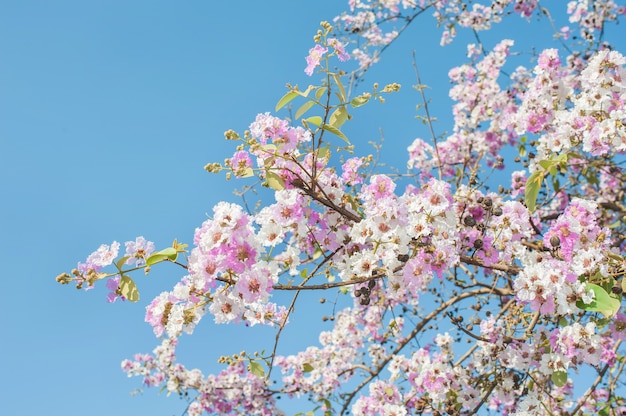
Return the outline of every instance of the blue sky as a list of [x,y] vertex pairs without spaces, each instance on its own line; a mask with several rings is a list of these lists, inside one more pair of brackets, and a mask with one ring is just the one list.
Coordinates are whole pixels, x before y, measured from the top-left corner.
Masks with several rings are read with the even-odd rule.
[[[2,199],[0,206],[0,250],[4,259],[0,297],[0,320],[3,330],[0,354],[4,359],[0,414],[46,415],[181,415],[185,403],[150,390],[133,397],[128,393],[141,386],[138,378],[127,379],[119,367],[121,360],[137,352],[150,352],[157,344],[150,327],[143,322],[145,305],[157,294],[174,286],[183,271],[166,266],[147,277],[135,275],[142,298],[138,304],[124,303],[106,304],[104,285],[88,293],[55,283],[54,276],[75,266],[102,243],[123,242],[142,235],[163,249],[175,238],[190,243],[195,230],[219,200],[240,201],[231,191],[242,185],[202,171],[205,164],[232,155],[232,144],[223,141],[223,132],[231,128],[243,133],[258,112],[272,111],[287,82],[303,85],[320,81],[304,75],[305,59],[320,21],[333,19],[348,2],[329,0],[306,2],[284,0],[231,2],[97,1],[23,1],[5,1],[0,4],[0,164]],[[415,137],[429,137],[424,127],[414,118],[418,95],[409,87],[416,82],[411,64],[411,49],[416,49],[423,83],[429,84],[438,134],[451,129],[447,69],[464,62],[465,40],[442,49],[438,46],[439,34],[431,17],[424,16],[386,55],[383,63],[368,74],[364,84],[401,82],[404,89],[384,105],[372,104],[355,113],[354,122],[345,130],[361,154],[372,152],[367,141],[377,141],[384,132],[383,161],[404,169],[407,147]],[[182,339],[179,351],[182,363],[215,372],[218,355],[271,347],[272,331],[213,325],[206,318],[195,336]],[[281,346],[283,353],[293,352],[318,339],[310,325],[323,327],[317,315],[300,306]],[[524,26],[519,18],[505,28],[515,37]],[[548,31],[545,25],[524,40],[532,41]],[[319,294],[305,296],[305,305],[315,305]],[[502,31],[492,39],[505,37]]]

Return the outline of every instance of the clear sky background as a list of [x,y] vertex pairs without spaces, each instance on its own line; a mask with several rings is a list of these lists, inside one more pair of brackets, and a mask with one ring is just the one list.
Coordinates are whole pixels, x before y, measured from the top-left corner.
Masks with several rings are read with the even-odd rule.
[[[310,79],[304,73],[305,57],[321,20],[330,20],[347,6],[344,0],[211,2],[192,0],[186,2],[108,0],[108,1],[0,1],[0,252],[3,259],[0,290],[2,381],[0,381],[0,415],[181,415],[186,405],[155,390],[132,397],[129,393],[141,386],[141,378],[126,378],[119,364],[137,352],[150,352],[159,343],[143,320],[145,307],[157,293],[170,289],[184,273],[173,266],[165,265],[148,277],[134,275],[142,297],[139,303],[106,303],[104,284],[87,293],[53,281],[56,275],[74,267],[103,242],[135,240],[136,235],[155,242],[162,249],[175,238],[190,243],[195,229],[220,199],[239,202],[231,191],[240,184],[209,174],[202,169],[207,162],[220,161],[233,153],[232,144],[224,141],[223,131],[232,128],[242,133],[259,112],[272,111],[287,82],[303,86],[320,81],[318,76]],[[447,69],[465,62],[466,36],[447,48],[438,47],[440,33],[429,15],[419,19],[397,44],[385,53],[383,63],[368,73],[365,84],[400,82],[404,90],[382,105],[374,103],[354,113],[354,121],[345,128],[360,155],[371,153],[368,141],[385,140],[382,160],[403,170],[406,163],[406,148],[416,137],[428,137],[427,130],[414,118],[418,95],[409,85],[416,84],[411,61],[412,48],[438,120],[437,134],[452,129],[448,93]],[[215,326],[207,316],[193,337],[182,337],[178,356],[188,367],[198,366],[203,372],[220,371],[215,362],[219,356],[244,349],[271,349],[273,332],[261,328]],[[324,328],[318,316],[332,313],[332,305],[314,309],[298,308],[279,348],[282,353],[292,353],[317,340],[317,331]],[[523,33],[525,42],[542,40],[550,46],[550,30],[546,22],[530,31],[519,17],[484,39],[486,44]],[[306,295],[304,304],[314,308],[319,294]],[[529,51],[528,43],[517,43],[516,50]]]

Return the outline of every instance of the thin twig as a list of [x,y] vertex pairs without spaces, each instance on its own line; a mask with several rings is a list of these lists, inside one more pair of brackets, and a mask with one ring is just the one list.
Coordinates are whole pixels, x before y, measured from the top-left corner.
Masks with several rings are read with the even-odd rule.
[[438,149],[438,145],[436,135],[432,124],[432,120],[430,114],[427,100],[424,93],[424,89],[422,85],[421,80],[416,62],[415,50],[413,50],[412,55],[413,65],[418,83],[417,88],[420,93],[424,107],[426,115],[426,119],[430,130],[432,139],[434,144],[435,152],[438,164],[438,168],[439,180],[442,180],[442,164]]

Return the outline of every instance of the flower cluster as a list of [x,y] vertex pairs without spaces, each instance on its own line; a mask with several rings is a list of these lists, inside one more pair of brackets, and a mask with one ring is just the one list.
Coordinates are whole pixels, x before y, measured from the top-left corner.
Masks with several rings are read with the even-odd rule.
[[124,360],[121,365],[123,371],[129,376],[143,376],[144,384],[149,387],[156,387],[163,386],[170,393],[184,394],[192,389],[197,394],[186,411],[190,415],[199,416],[205,412],[224,415],[237,415],[244,414],[264,416],[278,415],[278,410],[275,406],[275,398],[270,394],[266,393],[267,383],[264,379],[246,371],[245,364],[241,361],[234,363],[218,374],[205,377],[199,369],[188,370],[183,365],[176,363],[176,348],[178,341],[174,338],[163,339],[162,344],[154,349],[153,354],[136,354],[133,360]]

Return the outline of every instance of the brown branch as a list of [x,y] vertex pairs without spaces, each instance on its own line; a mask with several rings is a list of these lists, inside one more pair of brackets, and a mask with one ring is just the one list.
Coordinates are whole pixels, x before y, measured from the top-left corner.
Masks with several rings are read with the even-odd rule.
[[521,272],[522,268],[513,265],[503,264],[501,263],[489,265],[485,265],[482,260],[470,256],[462,255],[460,258],[462,262],[468,264],[494,270],[502,271],[506,273],[515,275]]
[[496,382],[492,382],[490,387],[489,389],[481,399],[481,400],[477,405],[469,414],[469,415],[473,415],[477,413],[479,409],[483,406],[486,401],[495,388],[497,384]]
[[292,286],[279,284],[273,285],[273,290],[323,290],[345,286],[353,285],[370,281],[382,277],[381,275],[370,276],[372,277],[354,279],[346,281],[337,282],[314,285],[302,286]]
[[316,201],[325,206],[337,212],[350,220],[354,221],[356,223],[360,222],[362,218],[356,214],[344,208],[337,205],[328,199],[322,198],[312,189],[303,182],[297,181],[293,181],[292,185],[303,191],[307,195]]

